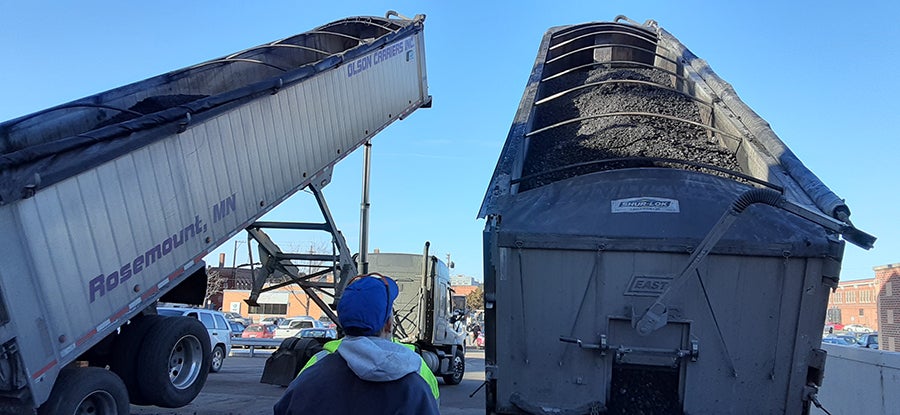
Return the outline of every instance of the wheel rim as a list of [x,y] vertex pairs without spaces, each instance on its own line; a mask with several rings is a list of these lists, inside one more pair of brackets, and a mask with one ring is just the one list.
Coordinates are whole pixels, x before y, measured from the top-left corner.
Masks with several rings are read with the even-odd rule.
[[98,390],[85,397],[78,405],[73,415],[108,415],[117,414],[118,410],[115,398],[107,391]]
[[460,356],[456,355],[454,358],[454,373],[453,375],[455,379],[460,380],[462,379],[464,370],[464,365],[463,360]]
[[184,336],[175,344],[169,358],[168,370],[171,383],[175,387],[179,389],[185,389],[191,386],[200,374],[203,361],[203,353],[202,344],[198,338],[194,336]]
[[224,352],[218,347],[216,347],[213,352],[212,361],[212,365],[215,370],[218,370],[222,366],[224,358]]

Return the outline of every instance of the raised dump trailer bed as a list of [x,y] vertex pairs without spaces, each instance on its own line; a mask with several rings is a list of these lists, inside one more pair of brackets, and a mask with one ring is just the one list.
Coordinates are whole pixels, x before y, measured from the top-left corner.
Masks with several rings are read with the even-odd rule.
[[829,292],[838,280],[845,239],[868,249],[875,239],[851,226],[847,206],[803,166],[771,129],[701,60],[653,21],[643,25],[616,21],[551,28],[543,38],[533,70],[478,216],[487,218],[484,235],[487,413],[570,414],[678,413],[693,414],[752,413],[806,414],[823,374],[825,355],[819,348]]
[[[0,292],[0,394],[3,407],[39,407],[51,412],[74,412],[60,406],[60,393],[77,394],[80,375],[63,377],[71,381],[54,387],[61,370],[77,359],[111,367],[125,382],[132,402],[170,406],[186,405],[199,391],[206,377],[206,370],[169,367],[169,372],[149,374],[140,370],[152,344],[170,324],[149,324],[156,300],[200,303],[207,285],[202,257],[300,189],[312,185],[320,188],[328,182],[333,165],[393,122],[430,103],[425,75],[423,18],[387,17],[356,17],[336,21],[306,32],[45,110],[0,124]],[[103,374],[107,395],[87,391],[92,408],[116,408],[120,390]],[[158,389],[171,392],[170,396],[156,397]],[[209,359],[206,351],[195,356]]]

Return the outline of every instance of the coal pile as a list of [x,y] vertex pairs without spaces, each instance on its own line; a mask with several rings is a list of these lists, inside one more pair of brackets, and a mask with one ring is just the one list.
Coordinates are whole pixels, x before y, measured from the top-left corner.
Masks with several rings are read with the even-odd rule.
[[[529,147],[523,168],[520,190],[525,190],[581,174],[604,170],[635,167],[672,167],[713,172],[707,169],[647,160],[630,160],[567,168],[575,164],[622,158],[667,158],[714,165],[725,169],[742,172],[735,156],[709,136],[704,128],[681,121],[649,116],[622,115],[586,119],[549,129],[529,137]],[[651,85],[622,83],[611,83],[581,89],[537,106],[535,110],[532,131],[569,120],[618,112],[638,112],[659,114],[701,123],[700,111],[697,103],[681,94]],[[659,70],[642,67],[619,67],[615,68],[600,68],[585,72],[576,72],[546,81],[540,95],[544,97],[581,85],[610,80],[637,80],[672,87],[671,75]]]
[[683,414],[678,394],[678,371],[674,369],[624,365],[614,366],[610,388],[610,394],[605,415],[679,415]]

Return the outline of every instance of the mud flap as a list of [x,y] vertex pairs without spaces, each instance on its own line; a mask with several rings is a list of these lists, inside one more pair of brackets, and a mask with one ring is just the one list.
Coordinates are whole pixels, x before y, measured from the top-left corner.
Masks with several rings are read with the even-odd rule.
[[284,340],[279,347],[267,360],[260,381],[262,383],[284,386],[288,386],[290,383],[313,355],[322,349],[322,344],[319,340],[311,338],[295,338],[291,337]]

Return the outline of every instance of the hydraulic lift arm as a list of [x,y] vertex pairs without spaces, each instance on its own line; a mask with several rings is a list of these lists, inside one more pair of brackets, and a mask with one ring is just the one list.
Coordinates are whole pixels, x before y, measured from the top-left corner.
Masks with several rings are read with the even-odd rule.
[[824,227],[829,230],[841,234],[844,239],[853,244],[865,249],[872,249],[876,238],[856,228],[851,224],[837,220],[807,209],[785,199],[781,193],[768,189],[751,189],[742,194],[720,218],[693,252],[684,268],[672,281],[640,318],[633,319],[633,325],[639,334],[645,336],[666,325],[668,320],[667,312],[668,308],[666,303],[669,297],[684,285],[690,275],[694,273],[699,265],[728,230],[742,212],[752,204],[763,203],[786,211]]

